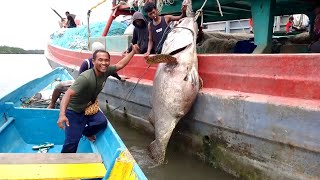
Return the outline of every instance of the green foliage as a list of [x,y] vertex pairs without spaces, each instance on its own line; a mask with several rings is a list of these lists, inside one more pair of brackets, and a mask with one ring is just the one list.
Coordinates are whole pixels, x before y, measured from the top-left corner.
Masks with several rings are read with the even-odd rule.
[[25,50],[21,48],[15,47],[4,46],[0,46],[0,54],[44,54],[44,50]]

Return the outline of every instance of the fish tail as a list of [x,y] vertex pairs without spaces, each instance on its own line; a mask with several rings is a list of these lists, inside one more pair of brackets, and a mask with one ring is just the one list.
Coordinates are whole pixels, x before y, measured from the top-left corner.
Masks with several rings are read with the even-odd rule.
[[155,161],[159,164],[163,164],[164,163],[165,155],[165,147],[164,149],[162,145],[158,140],[154,140],[149,146],[149,148],[148,148],[154,161]]

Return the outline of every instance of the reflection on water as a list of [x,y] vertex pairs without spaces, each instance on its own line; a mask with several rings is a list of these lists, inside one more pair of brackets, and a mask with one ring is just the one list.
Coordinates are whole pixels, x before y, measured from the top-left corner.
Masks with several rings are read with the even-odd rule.
[[[190,179],[197,180],[213,179],[222,180],[230,180],[235,178],[229,175],[211,167],[193,157],[175,149],[169,144],[167,154],[167,159],[166,164],[158,166],[149,158],[147,149],[146,148],[153,139],[153,138],[148,135],[139,132],[129,127],[128,124],[118,121],[109,116],[108,116],[112,124],[129,150],[148,178],[158,180],[177,180],[181,179],[186,180]],[[0,97],[1,97],[27,82],[43,75],[51,71],[51,69],[43,55],[0,55]]]

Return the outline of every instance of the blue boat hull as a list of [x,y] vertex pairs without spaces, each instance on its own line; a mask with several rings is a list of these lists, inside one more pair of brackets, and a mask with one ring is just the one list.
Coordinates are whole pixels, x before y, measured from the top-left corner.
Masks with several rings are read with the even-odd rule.
[[[74,78],[63,68],[57,68],[50,73],[40,78],[33,80],[17,89],[0,100],[0,114],[2,114],[0,121],[0,153],[37,153],[38,150],[35,150],[31,147],[47,142],[54,143],[53,147],[49,149],[48,153],[60,153],[64,142],[64,131],[59,128],[56,123],[59,115],[59,110],[55,109],[35,108],[22,108],[20,99],[25,98],[29,98],[39,91],[54,88],[57,79],[64,80],[70,80]],[[120,171],[119,167],[124,168],[122,167],[133,168],[128,170],[138,179],[147,179],[138,165],[131,156],[126,147],[110,123],[104,131],[97,134],[97,139],[93,144],[85,138],[79,142],[78,153],[95,153],[100,154],[104,165],[107,171],[105,175],[104,179],[113,179],[113,176]],[[125,167],[121,161],[126,155],[126,165]],[[129,159],[132,161],[127,161]]]

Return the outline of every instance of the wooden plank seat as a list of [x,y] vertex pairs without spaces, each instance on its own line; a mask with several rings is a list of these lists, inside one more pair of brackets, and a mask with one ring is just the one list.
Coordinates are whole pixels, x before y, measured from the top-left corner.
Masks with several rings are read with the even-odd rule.
[[64,154],[58,153],[45,153],[43,154],[39,153],[35,154],[31,153],[0,153],[0,179],[70,179],[93,178],[101,178],[105,176],[106,170],[101,158],[99,154],[91,153],[68,153]]

